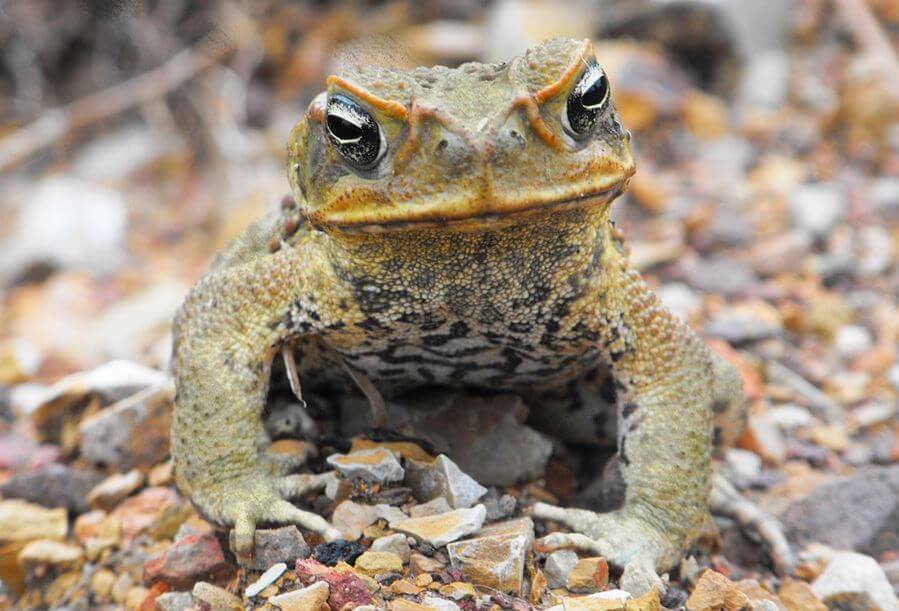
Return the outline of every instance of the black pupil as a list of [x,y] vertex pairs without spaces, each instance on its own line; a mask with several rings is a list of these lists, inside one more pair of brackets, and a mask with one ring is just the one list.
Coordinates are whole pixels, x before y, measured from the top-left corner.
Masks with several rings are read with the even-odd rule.
[[360,138],[362,134],[362,129],[343,118],[335,115],[328,115],[327,120],[328,129],[337,139],[344,141],[354,140]]
[[344,95],[336,94],[329,98],[327,107],[326,128],[332,144],[343,157],[352,165],[361,169],[370,169],[381,156],[382,142],[380,129],[373,116],[354,100]]
[[577,136],[585,135],[591,131],[595,125],[602,107],[608,95],[608,82],[601,70],[596,67],[591,67],[584,74],[578,84],[569,96],[567,103],[567,117],[570,128]]
[[590,86],[584,92],[582,96],[582,101],[585,107],[594,107],[600,104],[605,97],[607,88],[607,82],[605,76],[600,74]]

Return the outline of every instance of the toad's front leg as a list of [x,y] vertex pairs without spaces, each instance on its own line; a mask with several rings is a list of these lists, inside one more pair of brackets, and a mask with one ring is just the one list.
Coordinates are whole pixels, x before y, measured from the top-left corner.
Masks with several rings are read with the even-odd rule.
[[332,539],[340,534],[318,515],[298,509],[286,499],[324,487],[325,475],[285,475],[269,469],[260,453],[259,440],[264,437],[261,415],[268,389],[271,363],[281,343],[298,332],[312,332],[315,321],[324,318],[307,297],[319,286],[311,253],[288,249],[258,257],[246,263],[214,270],[192,290],[175,320],[173,366],[177,390],[172,430],[172,450],[178,484],[207,519],[221,526],[234,526],[237,552],[244,554],[251,552],[257,523],[294,523]]
[[[711,475],[712,415],[715,357],[691,330],[663,308],[636,271],[627,268],[623,260],[613,255],[594,293],[599,308],[590,324],[603,348],[618,389],[618,458],[626,489],[624,506],[607,514],[538,504],[533,511],[537,517],[559,521],[579,534],[553,534],[541,540],[542,548],[580,547],[605,556],[609,562],[624,569],[621,586],[639,595],[659,580],[656,573],[670,569],[679,562],[686,548],[709,527],[708,509]],[[592,313],[582,315],[590,321]]]

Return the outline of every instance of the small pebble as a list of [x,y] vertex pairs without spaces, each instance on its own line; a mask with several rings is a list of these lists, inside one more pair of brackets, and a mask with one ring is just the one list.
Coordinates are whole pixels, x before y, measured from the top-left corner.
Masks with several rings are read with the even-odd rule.
[[843,325],[837,331],[834,340],[834,345],[837,352],[844,360],[851,360],[857,358],[871,349],[874,342],[872,335],[866,328],[856,325]]
[[251,598],[258,594],[267,587],[273,583],[286,571],[287,567],[285,563],[281,562],[274,565],[267,570],[254,582],[246,588],[245,593],[246,597]]

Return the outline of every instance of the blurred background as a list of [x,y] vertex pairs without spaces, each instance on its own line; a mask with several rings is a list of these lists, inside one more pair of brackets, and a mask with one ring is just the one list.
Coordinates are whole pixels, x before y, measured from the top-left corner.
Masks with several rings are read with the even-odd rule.
[[[750,428],[726,459],[741,489],[751,489],[769,510],[787,512],[827,476],[849,474],[866,465],[891,466],[891,486],[876,493],[886,508],[882,523],[835,533],[832,521],[808,540],[843,537],[840,544],[872,555],[899,584],[899,422],[899,60],[899,4],[894,0],[590,0],[432,0],[335,2],[136,0],[0,0],[0,479],[78,454],[78,434],[48,397],[103,386],[94,378],[76,377],[116,358],[134,365],[126,377],[167,371],[170,348],[169,326],[174,310],[219,249],[288,193],[284,156],[287,134],[336,63],[341,45],[360,39],[386,37],[416,64],[506,60],[549,36],[593,37],[624,124],[632,131],[638,170],[627,193],[615,205],[614,217],[628,238],[632,258],[671,309],[688,321],[741,371],[751,403]],[[751,566],[758,549],[724,539],[735,555]],[[828,510],[846,515],[859,507],[844,503]]]

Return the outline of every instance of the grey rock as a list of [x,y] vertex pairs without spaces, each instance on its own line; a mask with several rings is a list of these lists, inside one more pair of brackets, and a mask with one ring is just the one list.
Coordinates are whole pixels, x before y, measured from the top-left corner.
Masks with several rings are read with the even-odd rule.
[[[788,91],[790,72],[790,65],[789,56],[781,50],[774,50],[761,53],[748,61],[743,71],[738,88],[737,99],[737,106],[741,108],[756,108],[760,107],[775,110],[783,106],[786,101]],[[760,88],[759,83],[766,83]]]
[[147,389],[114,404],[82,422],[80,426],[80,448],[82,456],[94,464],[113,465],[122,471],[140,467],[149,468],[161,462],[168,456],[173,396],[167,385]]
[[826,603],[830,599],[846,593],[864,593],[883,611],[899,611],[899,601],[883,570],[876,560],[868,556],[853,552],[841,552],[832,557],[824,570],[811,585],[812,590],[818,598]]
[[[520,397],[513,395],[499,395],[487,397],[449,390],[437,393],[432,391],[408,394],[391,401],[388,428],[406,430],[408,434],[431,441],[438,453],[447,454],[460,469],[481,484],[503,486],[533,479],[542,475],[552,451],[552,443],[547,437],[524,424],[528,416],[528,410]],[[348,402],[341,413],[343,433],[349,435],[357,432],[360,419],[357,406],[366,414],[370,411],[366,403],[359,406]]]
[[160,611],[187,611],[193,607],[193,595],[189,592],[167,592],[158,596],[155,600],[156,607]]
[[487,521],[492,522],[504,519],[510,517],[514,514],[517,504],[516,498],[508,494],[499,495],[494,493],[487,496],[481,500],[487,511]]
[[88,510],[87,495],[103,478],[99,473],[87,470],[75,469],[69,466],[54,463],[33,472],[16,474],[0,487],[0,494],[4,498],[20,498],[50,508],[63,506],[75,513],[83,513]]
[[370,548],[373,551],[379,551],[390,552],[400,557],[404,564],[409,562],[411,551],[406,535],[400,534],[394,534],[381,537],[373,541]]
[[788,232],[779,234],[757,243],[751,247],[748,258],[755,271],[764,276],[772,275],[780,273],[795,273],[801,271],[803,265],[812,245],[812,239],[807,233],[797,230],[793,230]]
[[578,557],[577,553],[571,550],[559,550],[552,553],[547,557],[544,568],[544,574],[549,588],[562,588],[566,586],[567,581],[567,577],[578,561]]
[[791,199],[789,208],[791,220],[794,226],[816,237],[824,237],[844,218],[848,211],[849,202],[845,187],[838,183],[832,182],[822,182],[802,185],[796,189]]
[[729,309],[724,309],[713,318],[707,322],[702,331],[705,336],[723,339],[732,344],[741,344],[779,336],[782,331],[780,327],[759,319],[746,312]]
[[450,511],[452,508],[444,497],[437,497],[427,502],[412,506],[409,511],[411,517],[423,517],[432,515],[436,515]]
[[279,563],[284,563],[292,567],[297,559],[310,557],[311,551],[302,534],[294,525],[274,529],[260,530],[255,531],[255,543],[252,557],[244,559],[238,556],[238,560],[244,567],[254,570],[265,570]]
[[739,294],[749,289],[756,281],[755,273],[747,264],[733,259],[721,256],[711,257],[712,258],[695,259],[686,266],[686,278],[689,285],[703,292],[717,293],[728,296]]
[[887,467],[869,467],[858,471],[850,477],[836,479],[818,486],[811,494],[791,504],[780,516],[788,538],[800,547],[812,542],[819,542],[838,549],[853,549],[876,557],[887,551],[899,549],[899,468],[899,464]]
[[407,460],[405,484],[410,487],[417,500],[426,501],[439,497],[444,497],[452,508],[469,507],[478,501],[488,491],[465,473],[445,455],[441,454],[431,463]]
[[404,478],[404,470],[391,451],[381,448],[374,448],[367,450],[362,450],[348,454],[333,454],[327,458],[327,463],[334,468],[347,479],[358,478],[377,483],[399,482]]

